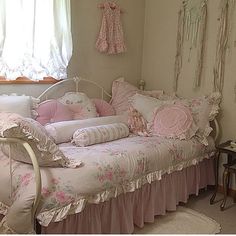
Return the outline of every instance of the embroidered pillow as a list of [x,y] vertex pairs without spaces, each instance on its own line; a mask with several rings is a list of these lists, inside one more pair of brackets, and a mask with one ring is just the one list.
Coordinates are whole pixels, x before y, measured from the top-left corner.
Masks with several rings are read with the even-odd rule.
[[95,104],[96,110],[100,117],[105,116],[111,116],[115,115],[115,111],[112,105],[108,103],[104,100],[95,98],[96,99],[92,99],[93,103]]
[[37,107],[39,100],[33,97],[29,96],[21,95],[22,96],[14,95],[1,95],[0,98],[0,112],[6,112],[15,113],[20,115],[24,117],[33,118],[35,118],[37,114],[35,110]]
[[[38,160],[40,166],[69,166],[69,159],[65,157],[63,153],[59,150],[57,146],[50,137],[46,134],[45,130],[37,121],[31,120],[26,119],[21,116],[17,114],[11,113],[0,113],[0,136],[8,138],[18,138],[24,140],[28,142],[32,148]],[[28,154],[22,145],[18,144],[10,144],[11,154],[12,158],[18,161],[27,163],[31,163],[31,160]],[[3,152],[7,155],[9,154],[8,149],[8,145],[4,144],[2,147]]]
[[38,114],[38,115],[36,118],[36,119],[40,124],[44,125],[48,123],[52,123],[62,121],[72,120],[74,115],[72,111],[68,107],[56,100],[47,100],[43,102],[42,102],[36,110]]
[[130,100],[130,102],[131,106],[139,112],[144,118],[147,122],[151,122],[153,118],[153,110],[163,105],[165,102],[155,98],[149,96],[145,96],[140,94],[135,94]]
[[[69,105],[72,111],[78,114],[75,114],[74,119],[84,119],[96,117],[98,116],[95,105],[94,104],[86,94],[81,92],[68,92],[62,97],[58,99],[57,100],[63,104],[65,105]],[[74,105],[76,104],[77,106]]]
[[167,104],[169,105],[164,105],[154,111],[154,118],[152,123],[150,129],[153,135],[156,135],[161,137],[170,138],[177,138],[181,140],[184,139],[189,139],[195,135],[198,128],[195,124],[190,110],[188,107],[181,105],[177,105]]
[[77,146],[82,146],[82,147],[100,143],[102,143],[127,137],[129,134],[129,128],[123,123],[114,123],[116,124],[111,124],[98,126],[90,127],[79,129],[73,134],[73,138],[72,143],[76,145]]
[[130,131],[131,132],[137,135],[142,136],[149,136],[147,128],[147,123],[146,121],[140,113],[135,109],[131,106],[130,105],[128,116],[128,124]]

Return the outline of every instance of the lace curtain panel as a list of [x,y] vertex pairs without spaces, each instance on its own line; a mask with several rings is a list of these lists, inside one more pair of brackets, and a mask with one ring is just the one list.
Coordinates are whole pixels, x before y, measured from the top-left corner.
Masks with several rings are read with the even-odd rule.
[[26,0],[0,0],[0,76],[4,76],[8,80],[14,80],[18,77],[25,76],[34,81],[43,80],[43,77],[50,76],[56,79],[65,79],[67,75],[66,69],[72,54],[71,18],[70,4],[70,0],[46,0],[48,1],[36,0],[32,1]]

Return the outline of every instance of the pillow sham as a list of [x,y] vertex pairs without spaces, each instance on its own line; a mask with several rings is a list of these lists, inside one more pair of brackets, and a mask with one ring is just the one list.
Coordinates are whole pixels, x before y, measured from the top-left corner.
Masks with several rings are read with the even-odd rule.
[[33,118],[35,118],[37,114],[37,113],[35,110],[38,104],[39,100],[30,96],[20,95],[22,96],[14,95],[1,95],[0,98],[0,112],[7,112],[16,113],[24,117]]
[[139,91],[139,89],[133,85],[123,80],[118,79],[118,80],[113,81],[112,86],[112,98],[110,103],[114,108],[117,115],[123,114],[123,113],[128,111],[129,107],[129,98],[131,97]]
[[74,107],[73,104],[76,104],[80,106],[80,110],[79,111],[80,115],[76,115],[76,119],[81,119],[97,117],[98,115],[96,111],[96,108],[94,104],[86,94],[81,92],[67,92],[63,97],[56,99],[60,102],[65,105],[71,105],[70,107],[73,111]]
[[122,123],[113,123],[115,124],[111,124],[96,126],[79,129],[78,129],[73,135],[72,143],[78,146],[82,147],[100,143],[102,143],[119,139],[127,137],[129,134],[129,129],[126,124]]
[[189,106],[190,109],[193,115],[193,118],[196,124],[199,128],[197,132],[196,131],[196,135],[199,141],[203,144],[207,146],[208,142],[207,138],[210,134],[213,129],[210,126],[210,121],[214,120],[218,113],[220,108],[219,105],[221,101],[221,97],[220,93],[216,92],[213,93],[207,96],[203,96],[198,98],[188,99],[181,98],[175,101],[176,104],[183,104]]
[[130,98],[130,103],[134,109],[136,109],[144,118],[147,122],[151,122],[152,121],[154,109],[158,108],[164,104],[166,102],[149,96],[145,96],[140,94],[136,94]]
[[164,105],[159,108],[156,108],[154,112],[154,118],[151,124],[150,128],[152,135],[154,135],[167,138],[174,138],[182,140],[185,139],[189,139],[193,137],[196,133],[198,129],[193,119],[190,109],[184,105],[168,104],[169,105]]
[[117,123],[123,123],[127,124],[127,116],[125,115],[121,115],[117,116],[113,116],[99,117],[82,120],[65,121],[61,122],[54,123],[46,125],[45,128],[47,132],[54,140],[56,144],[63,143],[71,141],[73,134],[77,129],[101,125]]
[[129,108],[129,99],[134,95],[137,93],[153,97],[158,98],[164,94],[163,90],[159,90],[145,91],[139,90],[136,86],[132,85],[124,80],[124,78],[120,78],[112,82],[112,98],[110,102],[113,107],[114,107],[116,114],[123,114],[124,112],[128,112]]
[[[50,166],[57,167],[61,166],[63,167],[69,165],[69,159],[65,157],[63,153],[59,150],[57,146],[53,141],[47,134],[44,128],[41,124],[34,120],[28,120],[17,114],[11,113],[0,113],[0,136],[7,138],[18,138],[24,140],[28,142],[32,148],[38,160],[39,166]],[[27,152],[23,146],[19,144],[10,144],[11,156],[14,160],[26,163],[32,163],[30,158]],[[3,152],[7,155],[9,154],[9,148],[8,144],[4,144],[2,147]]]
[[115,115],[115,111],[112,105],[105,101],[106,100],[100,99],[94,98],[96,99],[92,99],[93,103],[95,104],[96,110],[100,117],[105,116],[111,116]]

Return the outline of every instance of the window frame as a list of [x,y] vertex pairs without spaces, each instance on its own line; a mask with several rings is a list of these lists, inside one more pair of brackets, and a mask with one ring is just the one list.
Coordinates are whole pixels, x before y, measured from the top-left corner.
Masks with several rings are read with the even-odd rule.
[[55,78],[51,77],[44,77],[43,80],[35,81],[33,81],[28,78],[23,76],[24,77],[19,77],[15,79],[17,80],[7,80],[4,76],[0,76],[0,84],[3,85],[20,84],[54,84],[62,80],[56,80]]

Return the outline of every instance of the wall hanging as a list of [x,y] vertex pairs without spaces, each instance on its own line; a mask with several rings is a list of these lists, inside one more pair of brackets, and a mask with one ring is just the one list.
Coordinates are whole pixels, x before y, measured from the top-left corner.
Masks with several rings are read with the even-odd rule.
[[195,73],[194,83],[194,87],[198,87],[200,86],[202,71],[204,52],[205,39],[207,22],[207,0],[184,0],[182,3],[181,8],[178,15],[178,23],[177,40],[176,45],[177,43],[177,50],[175,60],[174,83],[174,90],[176,93],[178,85],[178,81],[182,66],[183,48],[184,41],[188,41],[190,46],[189,47],[189,61],[190,59],[192,50],[195,49],[197,50],[197,63]]
[[122,12],[120,7],[119,7],[116,3],[107,1],[103,3],[98,6],[103,10],[103,13],[101,27],[96,43],[96,47],[98,51],[103,53],[110,54],[115,54],[122,53],[126,51],[125,40],[124,42],[124,37],[121,20],[121,14]]
[[[232,24],[233,16],[233,12],[235,8],[235,0],[221,0],[221,11],[219,19],[219,25],[217,39],[216,54],[214,67],[213,71],[214,75],[214,91],[216,91],[222,93],[224,82],[225,66],[226,54],[228,46],[230,33]],[[236,94],[236,90],[235,88],[235,92]]]

